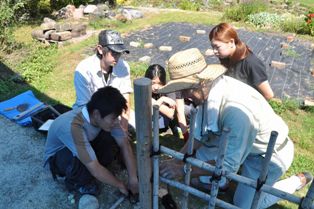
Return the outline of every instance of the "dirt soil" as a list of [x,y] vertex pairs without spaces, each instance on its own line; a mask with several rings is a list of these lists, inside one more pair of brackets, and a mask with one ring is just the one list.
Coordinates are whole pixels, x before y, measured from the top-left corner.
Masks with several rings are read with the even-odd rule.
[[[65,188],[61,182],[54,181],[50,173],[49,169],[43,167],[43,163],[44,147],[46,139],[42,133],[35,131],[33,127],[22,127],[1,116],[0,117],[0,158],[1,162],[0,167],[0,171],[1,175],[0,180],[0,209],[71,209],[78,208],[78,198],[69,193]],[[103,184],[102,193],[98,198],[101,209],[110,208],[120,196],[117,189]],[[138,208],[138,204],[132,205],[127,199],[117,208],[131,209]],[[115,170],[115,174],[120,178],[125,179],[126,172],[118,167],[113,165],[111,169]]]

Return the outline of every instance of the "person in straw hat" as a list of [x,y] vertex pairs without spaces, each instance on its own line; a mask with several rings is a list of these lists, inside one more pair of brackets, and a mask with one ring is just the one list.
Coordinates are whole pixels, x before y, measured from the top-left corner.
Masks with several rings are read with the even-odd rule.
[[[266,183],[284,191],[292,193],[298,189],[302,188],[311,181],[311,174],[304,172],[276,183],[276,182],[287,170],[290,166],[293,160],[294,147],[293,143],[288,136],[288,128],[284,121],[276,114],[262,95],[253,88],[246,84],[233,78],[223,75],[227,69],[219,64],[207,65],[204,57],[199,50],[195,48],[191,48],[177,53],[170,57],[168,64],[168,69],[171,81],[159,90],[160,93],[166,93],[180,91],[184,98],[190,98],[197,106],[197,111],[194,134],[195,142],[196,158],[214,165],[216,157],[218,145],[222,137],[227,137],[227,147],[223,164],[226,171],[237,173],[241,164],[242,166],[241,175],[253,179],[258,179],[262,168],[261,167],[270,137],[271,131],[277,131],[278,135],[272,159],[269,167],[269,171]],[[236,189],[234,197],[234,204],[242,209],[250,208],[254,195],[254,189],[243,184],[239,183]],[[178,178],[183,176],[186,171],[182,163],[177,160],[168,160],[161,164],[160,172],[161,176],[168,178]],[[194,166],[191,173],[194,178],[191,182],[198,186],[206,184],[209,189],[211,174]],[[261,198],[259,208],[266,208],[276,203],[280,198],[267,194],[263,194]],[[222,179],[219,184],[220,188],[225,189],[228,184],[227,179]],[[187,152],[187,143],[181,150],[182,154]]]

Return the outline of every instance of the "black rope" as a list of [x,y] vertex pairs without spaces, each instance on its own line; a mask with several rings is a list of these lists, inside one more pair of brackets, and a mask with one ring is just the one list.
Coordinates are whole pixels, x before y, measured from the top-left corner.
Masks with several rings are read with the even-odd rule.
[[193,150],[192,154],[185,153],[183,159],[181,160],[185,163],[186,163],[186,159],[190,157],[193,157],[195,155],[196,151],[197,150]]
[[265,183],[267,178],[266,177],[264,181],[261,181],[258,177],[257,182],[256,191],[259,191],[261,188]]
[[160,149],[161,150],[160,148],[161,146],[159,143],[159,147],[157,151],[154,151],[154,150],[153,146],[152,149],[150,157],[154,156],[162,154],[161,153]]
[[220,181],[222,176],[222,174],[218,175],[217,176],[214,172],[213,175],[211,177],[210,182],[216,181]]

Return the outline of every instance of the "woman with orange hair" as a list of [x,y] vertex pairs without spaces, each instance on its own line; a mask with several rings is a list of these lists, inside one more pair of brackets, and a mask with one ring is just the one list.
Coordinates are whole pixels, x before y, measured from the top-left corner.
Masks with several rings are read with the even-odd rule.
[[262,62],[249,48],[245,43],[240,40],[236,31],[232,26],[226,23],[220,23],[211,30],[209,34],[209,39],[211,43],[214,53],[219,59],[222,65],[224,65],[228,70],[225,74],[229,76],[239,80],[251,86],[260,92],[267,100],[271,99],[274,95],[269,83],[266,71],[266,67]]

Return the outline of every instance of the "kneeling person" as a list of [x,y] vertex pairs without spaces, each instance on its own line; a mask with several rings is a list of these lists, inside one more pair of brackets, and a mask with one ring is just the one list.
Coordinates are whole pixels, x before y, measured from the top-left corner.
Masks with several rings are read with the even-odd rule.
[[[81,108],[70,111],[59,116],[52,124],[48,132],[47,140],[45,150],[45,164],[49,163],[51,172],[54,178],[57,176],[65,177],[65,185],[71,191],[77,191],[82,194],[89,194],[98,195],[99,191],[95,180],[117,187],[122,193],[127,194],[129,189],[133,194],[138,193],[138,182],[136,170],[135,159],[130,144],[119,123],[118,117],[127,107],[126,101],[122,94],[116,89],[112,87],[105,87],[100,89],[92,95],[91,99],[87,104]],[[114,176],[106,167],[114,158],[113,152],[115,141],[118,146],[122,154],[128,173],[128,186]]]

